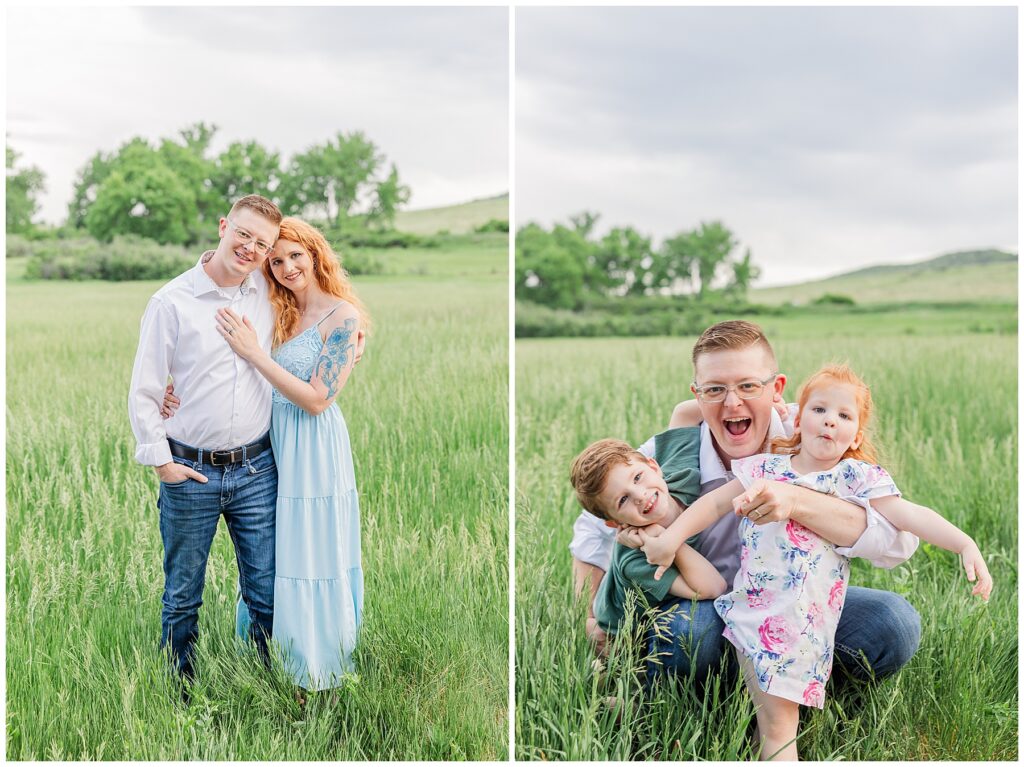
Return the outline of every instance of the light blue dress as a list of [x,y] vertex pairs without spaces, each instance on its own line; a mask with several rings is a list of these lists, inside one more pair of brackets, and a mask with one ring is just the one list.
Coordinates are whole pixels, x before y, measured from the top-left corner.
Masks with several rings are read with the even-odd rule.
[[[317,416],[311,416],[274,389],[271,437],[278,473],[273,639],[280,649],[285,667],[297,685],[313,691],[338,686],[345,675],[355,672],[352,659],[363,609],[363,583],[358,500],[349,438],[345,421],[336,403]],[[295,376],[309,382],[324,345],[318,327],[328,316],[276,349],[273,359]],[[241,637],[247,636],[248,615],[243,602],[239,602],[237,628]]]

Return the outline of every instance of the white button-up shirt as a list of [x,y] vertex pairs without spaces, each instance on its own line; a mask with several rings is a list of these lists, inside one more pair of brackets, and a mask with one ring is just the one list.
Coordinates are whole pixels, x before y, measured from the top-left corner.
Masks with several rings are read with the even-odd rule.
[[[164,285],[150,300],[141,322],[140,338],[129,393],[129,416],[137,444],[135,456],[141,465],[164,465],[172,460],[167,438],[206,450],[229,449],[252,442],[268,431],[271,417],[271,386],[254,367],[233,352],[216,327],[216,311],[224,306],[250,319],[264,348],[270,350],[274,324],[274,317],[264,276],[258,271],[249,274],[239,287],[219,288],[204,270],[201,258],[196,266]],[[173,417],[164,421],[159,412],[169,377],[173,380],[176,395],[182,403]]]
[[[866,529],[851,547],[836,547],[836,551],[844,556],[865,558],[881,568],[892,568],[907,560],[917,549],[920,540],[915,536],[897,529],[870,505],[866,499],[842,496],[846,500],[863,507],[866,512]],[[700,534],[700,551],[715,567],[730,584],[738,571],[740,547],[738,529],[740,518],[733,514],[727,514]],[[605,526],[604,521],[583,510],[574,524],[574,535],[569,547],[574,557],[607,571],[617,530]],[[700,452],[701,496],[736,478],[725,467],[715,448],[712,435],[706,423],[701,423]],[[788,419],[784,422],[773,408],[766,444],[774,437],[791,436],[796,405],[791,403]],[[654,455],[654,437],[637,449],[649,457]]]

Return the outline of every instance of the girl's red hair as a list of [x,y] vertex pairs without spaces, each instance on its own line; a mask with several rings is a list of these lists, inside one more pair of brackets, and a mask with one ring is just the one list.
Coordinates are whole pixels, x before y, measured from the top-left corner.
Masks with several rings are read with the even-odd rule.
[[[369,317],[364,306],[355,293],[348,274],[341,265],[339,259],[321,232],[311,225],[295,217],[286,217],[281,221],[279,239],[298,243],[307,251],[313,261],[313,272],[319,286],[325,293],[346,301],[356,308],[360,316],[360,324],[363,330],[368,332],[370,324]],[[293,293],[277,281],[271,268],[272,255],[264,263],[264,270],[269,286],[269,296],[276,316],[273,344],[275,348],[291,337],[300,321],[300,314]]]
[[[841,458],[851,458],[874,464],[877,463],[877,450],[870,440],[868,433],[868,425],[873,409],[873,404],[870,390],[866,383],[846,364],[830,364],[821,368],[808,379],[800,389],[797,416],[802,412],[815,388],[830,382],[849,386],[855,390],[858,406],[858,427],[862,438],[858,447],[849,447]],[[791,438],[774,438],[770,444],[770,452],[791,454],[799,452],[801,441],[801,432],[797,430]]]

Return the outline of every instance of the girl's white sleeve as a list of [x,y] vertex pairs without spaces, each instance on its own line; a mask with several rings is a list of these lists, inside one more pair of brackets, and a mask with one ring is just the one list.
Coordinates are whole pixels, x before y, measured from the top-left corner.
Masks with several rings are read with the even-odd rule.
[[861,476],[862,486],[850,489],[857,495],[839,495],[843,499],[862,506],[865,510],[867,527],[858,540],[850,547],[836,547],[837,553],[847,556],[867,559],[875,566],[892,569],[907,560],[914,554],[919,544],[917,536],[897,529],[883,516],[871,507],[869,499],[901,494],[888,474],[881,467],[850,461]]

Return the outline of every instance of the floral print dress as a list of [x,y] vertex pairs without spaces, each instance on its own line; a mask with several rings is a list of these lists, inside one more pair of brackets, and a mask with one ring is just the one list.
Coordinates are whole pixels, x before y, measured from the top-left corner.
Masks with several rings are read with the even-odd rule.
[[[749,659],[755,671],[760,688],[766,693],[822,709],[825,700],[824,689],[832,667],[835,631],[844,605],[849,569],[848,558],[836,552],[836,547],[794,520],[756,525],[745,518],[740,522],[741,559],[732,592],[719,597],[714,604],[725,624],[724,637]],[[761,478],[797,485],[838,497],[876,498],[901,494],[884,468],[847,458],[830,470],[799,475],[793,468],[789,455],[764,454],[732,461],[732,471],[746,488]]]

